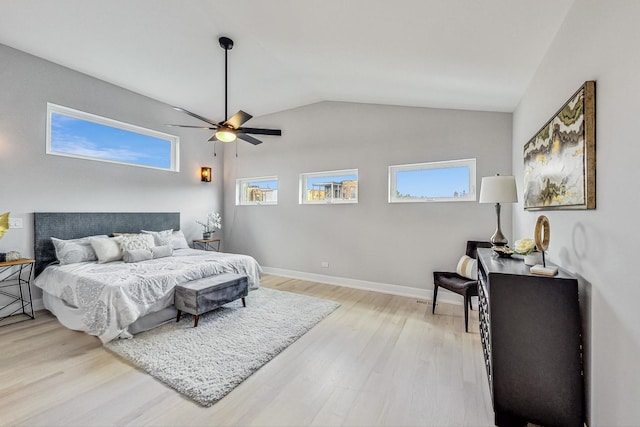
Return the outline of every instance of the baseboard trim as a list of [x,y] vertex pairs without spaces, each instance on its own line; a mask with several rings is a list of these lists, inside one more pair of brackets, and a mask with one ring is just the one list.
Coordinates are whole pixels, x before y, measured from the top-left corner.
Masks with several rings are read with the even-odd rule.
[[[431,301],[433,292],[432,289],[421,289],[398,285],[332,276],[303,272],[272,267],[267,267],[263,266],[263,272],[267,274],[302,280],[306,280],[323,284],[339,286],[364,290]],[[451,304],[462,305],[463,300],[459,295],[440,288],[438,294],[438,301]]]

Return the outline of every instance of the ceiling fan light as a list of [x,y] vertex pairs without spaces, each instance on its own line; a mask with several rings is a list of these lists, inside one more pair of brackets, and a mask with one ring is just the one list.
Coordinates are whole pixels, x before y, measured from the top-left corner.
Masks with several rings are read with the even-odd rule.
[[237,137],[236,132],[235,130],[231,129],[218,129],[215,134],[216,138],[220,141],[225,142],[231,142],[235,141]]

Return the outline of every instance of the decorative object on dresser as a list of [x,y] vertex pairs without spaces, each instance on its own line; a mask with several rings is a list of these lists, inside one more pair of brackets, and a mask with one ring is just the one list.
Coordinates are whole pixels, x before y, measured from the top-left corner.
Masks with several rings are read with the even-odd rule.
[[548,218],[543,215],[538,217],[535,228],[535,240],[537,248],[542,255],[541,259],[543,264],[538,264],[531,267],[531,273],[552,276],[556,275],[558,271],[558,268],[554,266],[547,266],[545,259],[545,251],[548,249],[550,237],[550,226]]
[[432,314],[435,314],[435,309],[437,300],[438,288],[442,287],[452,292],[462,295],[464,298],[465,331],[468,332],[468,309],[471,308],[471,296],[478,296],[477,278],[475,266],[477,247],[487,248],[491,248],[491,243],[482,241],[467,241],[466,248],[466,253],[461,259],[458,264],[456,272],[444,272],[436,271],[433,273],[434,281],[434,290],[433,297]]
[[340,306],[337,302],[272,289],[262,288],[250,293],[250,308],[244,309],[239,299],[200,317],[200,325],[194,329],[191,319],[182,319],[179,323],[171,322],[149,331],[136,335],[133,339],[111,341],[104,346],[161,381],[204,406],[210,406],[221,399],[243,381],[303,335]]
[[581,327],[577,278],[561,270],[556,277],[534,276],[520,260],[497,258],[490,250],[478,249],[478,276],[480,332],[496,425],[524,425],[528,422],[543,425],[582,426],[584,418],[584,389],[582,369],[581,338]]
[[495,207],[497,219],[497,228],[491,239],[491,243],[495,246],[506,246],[508,241],[501,231],[500,217],[501,203],[514,203],[518,201],[515,177],[511,176],[505,176],[495,175],[497,176],[483,177],[482,179],[479,203],[495,203]]
[[554,116],[536,134],[524,147],[524,208],[530,210],[555,209],[596,209],[595,178],[596,169],[595,148],[595,81],[587,81]]

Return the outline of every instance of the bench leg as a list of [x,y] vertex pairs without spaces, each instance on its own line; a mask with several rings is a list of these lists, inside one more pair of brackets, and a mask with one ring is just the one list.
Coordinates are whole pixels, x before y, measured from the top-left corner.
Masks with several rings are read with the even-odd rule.
[[243,307],[246,307],[246,304],[245,297],[243,297],[241,298],[243,305]]
[[194,328],[198,326],[199,315],[195,315],[194,318]]
[[179,322],[181,317],[181,311],[179,310],[177,310],[177,317],[176,322]]

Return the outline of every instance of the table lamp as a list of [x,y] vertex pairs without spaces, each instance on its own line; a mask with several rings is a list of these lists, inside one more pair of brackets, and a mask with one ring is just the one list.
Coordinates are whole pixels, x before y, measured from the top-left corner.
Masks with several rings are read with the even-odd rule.
[[497,228],[490,241],[495,246],[506,246],[508,241],[501,231],[500,217],[501,203],[513,203],[518,201],[517,196],[516,182],[514,176],[500,176],[499,174],[495,176],[482,177],[481,189],[479,199],[479,203],[495,203],[495,207],[497,219]]

